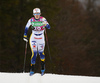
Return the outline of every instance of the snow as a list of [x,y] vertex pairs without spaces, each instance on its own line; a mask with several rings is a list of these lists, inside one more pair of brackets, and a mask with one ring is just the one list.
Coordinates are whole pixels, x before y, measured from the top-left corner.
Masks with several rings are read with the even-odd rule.
[[64,75],[50,74],[46,74],[42,76],[40,75],[42,74],[37,73],[32,76],[29,76],[29,73],[0,73],[0,83],[100,83],[100,77],[94,77],[82,76],[78,76]]

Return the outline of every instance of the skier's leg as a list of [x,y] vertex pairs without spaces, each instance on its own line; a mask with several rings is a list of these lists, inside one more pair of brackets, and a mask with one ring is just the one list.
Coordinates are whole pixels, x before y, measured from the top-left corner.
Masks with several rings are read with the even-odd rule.
[[41,61],[41,70],[45,70],[45,57],[44,52],[39,52],[40,57]]
[[31,59],[31,65],[30,74],[32,72],[33,73],[34,72],[35,62],[36,64],[37,51],[37,44],[35,40],[34,42],[34,38],[32,34],[31,36],[30,39],[29,43],[30,41],[30,46],[32,54]]
[[45,42],[41,43],[39,43],[38,46],[38,51],[40,56],[41,62],[41,72],[44,72],[45,70],[45,56],[44,52]]
[[36,60],[37,54],[38,53],[33,51],[32,53],[31,60],[31,67],[30,71],[34,71]]

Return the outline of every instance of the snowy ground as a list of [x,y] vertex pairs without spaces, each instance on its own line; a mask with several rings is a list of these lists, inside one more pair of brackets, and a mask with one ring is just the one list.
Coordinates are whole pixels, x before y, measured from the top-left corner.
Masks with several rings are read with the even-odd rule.
[[100,83],[100,77],[92,77],[82,76],[78,76],[64,75],[50,74],[46,74],[43,76],[42,76],[38,73],[34,74],[33,76],[29,76],[29,73],[0,73],[0,83]]

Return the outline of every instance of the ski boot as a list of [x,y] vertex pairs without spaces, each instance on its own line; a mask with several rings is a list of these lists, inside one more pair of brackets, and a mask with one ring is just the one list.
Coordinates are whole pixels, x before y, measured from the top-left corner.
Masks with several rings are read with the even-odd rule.
[[43,76],[45,71],[46,70],[41,70],[41,76]]
[[36,65],[32,64],[31,63],[30,75],[31,77],[34,73],[34,66]]
[[45,62],[43,61],[41,61],[41,76],[43,76],[45,71]]
[[34,73],[34,71],[30,71],[30,75],[31,77]]

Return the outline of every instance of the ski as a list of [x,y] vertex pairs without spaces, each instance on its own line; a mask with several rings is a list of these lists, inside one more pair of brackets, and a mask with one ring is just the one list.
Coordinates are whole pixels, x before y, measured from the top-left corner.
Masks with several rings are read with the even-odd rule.
[[[41,76],[43,76],[45,72],[45,70],[41,70]],[[30,76],[34,75],[34,71],[30,71],[30,75],[29,73]]]
[[[35,73],[30,73],[29,76],[33,76],[34,74]],[[44,72],[42,72],[41,75],[42,77],[44,74]]]

